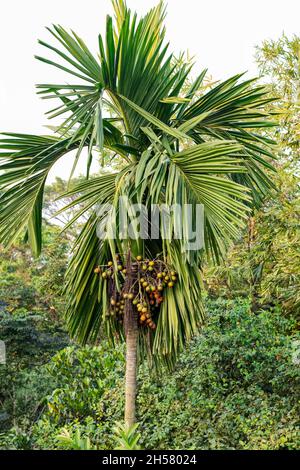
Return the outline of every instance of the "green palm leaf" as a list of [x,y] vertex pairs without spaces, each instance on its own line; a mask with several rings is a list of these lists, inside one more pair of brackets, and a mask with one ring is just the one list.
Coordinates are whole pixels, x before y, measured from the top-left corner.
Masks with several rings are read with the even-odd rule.
[[0,139],[0,170],[4,172],[0,176],[0,243],[11,244],[26,230],[32,248],[35,255],[40,253],[42,242],[42,212],[44,187],[49,172],[54,164],[69,150],[76,148],[76,143],[69,147],[70,139],[61,140],[54,137],[40,137],[32,135],[18,134],[4,134],[4,138]]

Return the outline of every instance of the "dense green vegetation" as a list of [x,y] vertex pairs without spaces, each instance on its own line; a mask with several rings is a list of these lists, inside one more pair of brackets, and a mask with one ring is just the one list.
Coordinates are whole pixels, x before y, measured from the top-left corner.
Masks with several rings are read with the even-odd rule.
[[[140,391],[138,401],[139,430],[141,435],[140,444],[145,449],[299,449],[300,437],[298,425],[299,411],[300,373],[293,360],[295,333],[293,322],[283,318],[279,311],[252,313],[246,300],[237,299],[233,301],[210,301],[207,306],[210,312],[208,322],[202,333],[181,357],[174,371],[159,377],[151,377],[146,364],[139,372]],[[2,446],[12,448],[71,449],[76,448],[75,441],[76,429],[82,438],[89,438],[92,446],[99,449],[109,449],[114,447],[115,439],[113,428],[115,422],[121,420],[124,403],[123,390],[124,351],[122,347],[112,350],[106,342],[97,347],[68,347],[55,355],[46,365],[31,367],[25,371],[27,380],[18,384],[21,397],[27,393],[32,399],[30,403],[23,402],[17,405],[22,416],[14,417],[18,424],[0,439]],[[23,377],[18,370],[17,377]],[[37,352],[41,345],[36,344]]]
[[[181,354],[173,370],[157,369],[144,361],[139,368],[137,408],[138,430],[125,439],[127,447],[136,447],[137,436],[141,449],[300,449],[299,414],[300,378],[299,327],[300,305],[300,288],[299,97],[299,37],[288,38],[283,35],[278,41],[265,41],[257,51],[257,63],[271,94],[279,98],[266,104],[268,113],[276,115],[279,126],[261,131],[257,138],[277,140],[275,165],[277,172],[271,176],[276,188],[251,213],[247,229],[239,231],[239,237],[230,247],[225,262],[217,266],[209,259],[203,267],[202,294],[207,315],[201,330]],[[61,207],[80,199],[79,209],[83,208],[81,195],[70,187],[63,201],[53,202],[59,194],[66,192],[66,182],[59,180],[45,188],[43,227],[44,249],[39,259],[33,258],[27,240],[18,239],[10,249],[0,248],[0,339],[6,343],[7,363],[0,366],[0,449],[112,449],[122,445],[122,427],[115,424],[123,420],[124,391],[125,346],[118,342],[113,348],[104,329],[100,330],[96,343],[81,346],[68,336],[65,321],[68,299],[63,289],[63,283],[70,255],[70,246],[87,219],[80,218],[61,235],[60,228],[74,217],[74,209],[49,220]],[[120,171],[120,159],[113,161],[114,170]],[[78,188],[85,189],[85,181],[80,179]]]

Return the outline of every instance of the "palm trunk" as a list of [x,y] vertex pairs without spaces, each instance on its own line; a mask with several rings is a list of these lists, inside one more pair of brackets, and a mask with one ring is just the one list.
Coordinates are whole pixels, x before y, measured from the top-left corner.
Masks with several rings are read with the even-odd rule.
[[[137,358],[138,336],[138,317],[135,309],[133,309],[132,301],[126,299],[125,306],[125,313],[124,318],[125,324],[126,346],[126,367],[125,390],[125,424],[128,426],[132,426],[136,421],[136,405],[137,383]],[[130,292],[137,293],[135,283],[137,276],[137,266],[132,264],[130,251],[129,250],[127,261],[127,273],[128,273],[125,286],[126,292]]]
[[126,341],[127,350],[126,351],[126,371],[125,394],[125,425],[131,426],[135,423],[136,419],[136,404],[137,382],[137,350],[138,334],[137,325],[133,318],[132,324],[128,326]]

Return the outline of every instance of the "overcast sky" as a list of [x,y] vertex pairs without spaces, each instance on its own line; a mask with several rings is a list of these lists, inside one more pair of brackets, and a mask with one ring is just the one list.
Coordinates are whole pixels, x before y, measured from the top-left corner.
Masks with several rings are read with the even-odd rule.
[[[44,115],[46,103],[37,98],[34,87],[35,83],[60,83],[71,79],[63,72],[37,61],[33,58],[34,54],[44,52],[42,47],[37,45],[37,38],[49,39],[49,35],[44,27],[54,23],[74,29],[83,38],[93,51],[96,51],[98,33],[104,30],[106,14],[112,11],[110,0],[43,0],[10,0],[1,2],[0,33],[1,68],[0,81],[0,131],[7,131],[37,133],[46,133],[42,125],[49,124]],[[167,33],[172,49],[176,52],[187,50],[196,57],[198,71],[206,67],[215,79],[226,78],[236,73],[248,70],[249,75],[255,75],[254,48],[265,39],[277,39],[283,31],[288,35],[299,34],[300,2],[296,0],[168,0]],[[155,0],[128,0],[128,5],[142,13],[155,4]],[[57,174],[66,177],[71,164],[68,157],[52,173],[52,177]]]

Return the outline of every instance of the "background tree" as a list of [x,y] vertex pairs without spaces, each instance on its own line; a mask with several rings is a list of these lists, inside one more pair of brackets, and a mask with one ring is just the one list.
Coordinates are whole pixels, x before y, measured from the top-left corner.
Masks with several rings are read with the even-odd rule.
[[271,93],[278,98],[269,106],[270,111],[278,114],[278,126],[275,131],[275,137],[278,144],[278,156],[280,159],[280,163],[286,167],[290,163],[298,166],[299,162],[300,123],[300,38],[296,35],[290,38],[283,34],[278,40],[266,40],[256,49],[256,58],[260,73],[269,88]]
[[267,105],[270,113],[276,113],[278,120],[278,127],[268,131],[278,140],[275,153],[277,173],[273,175],[277,191],[265,200],[264,205],[254,213],[248,230],[230,252],[225,264],[217,269],[213,268],[207,274],[210,293],[234,297],[238,295],[251,296],[254,310],[279,305],[283,312],[294,317],[299,321],[299,285],[300,281],[299,256],[300,237],[299,220],[300,215],[299,170],[299,94],[300,72],[300,40],[298,36],[290,38],[284,35],[278,39],[265,41],[257,48],[256,57],[262,79],[273,95],[277,97],[275,101]]
[[[100,204],[110,203],[117,211],[119,198],[125,195],[130,203],[156,204],[204,206],[204,225],[205,255],[218,260],[223,256],[230,241],[238,235],[253,206],[258,206],[273,186],[265,170],[272,171],[270,146],[274,141],[256,131],[272,127],[264,108],[271,100],[266,93],[265,87],[256,85],[254,80],[241,81],[241,75],[235,76],[199,95],[206,71],[196,78],[187,92],[183,91],[192,67],[184,62],[175,64],[166,44],[163,23],[165,13],[162,1],[140,20],[121,0],[114,2],[115,21],[108,15],[105,37],[99,36],[100,61],[93,56],[81,38],[57,25],[48,30],[56,40],[56,47],[40,40],[41,45],[59,57],[60,62],[38,56],[39,60],[56,67],[77,78],[74,84],[38,84],[39,94],[46,100],[59,100],[59,105],[49,112],[50,118],[66,116],[53,136],[39,136],[6,133],[1,141],[1,192],[0,241],[8,245],[25,231],[35,254],[39,254],[42,246],[42,209],[45,184],[50,168],[65,154],[75,149],[73,173],[82,150],[86,149],[87,177],[95,154],[103,154],[102,165],[106,163],[104,149],[117,154],[123,161],[121,170],[85,180],[68,192],[68,197],[79,195],[67,207],[81,206],[72,222],[77,221],[86,212],[90,214],[74,245],[67,273],[68,325],[73,336],[83,343],[96,340],[102,324],[112,341],[125,335],[127,344],[125,421],[130,425],[135,421],[137,351],[143,356],[146,351],[157,360],[171,365],[184,344],[198,331],[204,317],[201,299],[201,269],[204,258],[204,250],[186,251],[188,239],[185,229],[182,240],[174,240],[175,213],[170,222],[171,240],[164,240],[162,223],[159,227],[159,240],[141,239],[136,226],[132,238],[111,237],[111,232],[115,227],[102,216],[90,210]],[[148,278],[150,269],[157,275],[163,265],[164,281],[168,282],[171,274],[178,281],[174,289],[172,281],[165,291],[163,302],[156,302],[155,313],[145,323],[133,302],[141,299],[147,306],[141,306],[149,315],[150,307],[147,292],[149,285],[137,288],[145,262]],[[99,240],[96,230],[100,223],[105,223],[108,230],[106,238]],[[125,303],[123,322],[112,301]],[[188,228],[189,221],[184,217],[182,227]],[[154,290],[162,283],[156,280]]]

